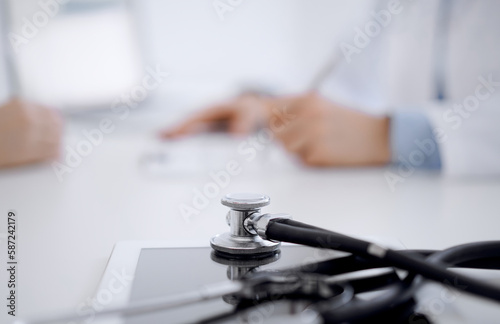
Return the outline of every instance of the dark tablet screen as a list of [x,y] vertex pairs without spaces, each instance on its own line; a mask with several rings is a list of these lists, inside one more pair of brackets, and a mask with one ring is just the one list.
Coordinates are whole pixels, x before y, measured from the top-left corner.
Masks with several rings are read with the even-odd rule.
[[[330,251],[322,250],[299,246],[283,246],[278,256],[246,264],[242,262],[228,262],[213,255],[211,248],[152,248],[142,249],[138,262],[130,298],[131,302],[140,300],[196,290],[201,286],[234,279],[250,270],[255,271],[266,269],[278,269],[307,264],[340,255]],[[213,300],[161,312],[133,317],[126,320],[126,324],[153,323],[191,323],[233,311],[235,307],[231,302],[222,298],[218,298]],[[259,315],[259,318],[266,315],[264,311]],[[240,322],[252,322],[246,319]]]

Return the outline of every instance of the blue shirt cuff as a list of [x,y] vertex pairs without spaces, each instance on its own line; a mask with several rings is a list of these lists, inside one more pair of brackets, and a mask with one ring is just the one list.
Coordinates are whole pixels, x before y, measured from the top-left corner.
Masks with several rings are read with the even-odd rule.
[[391,138],[392,161],[396,164],[401,164],[410,165],[416,168],[433,169],[441,169],[441,161],[438,143],[437,143],[430,123],[427,117],[423,114],[419,112],[397,112],[391,118],[390,130]]

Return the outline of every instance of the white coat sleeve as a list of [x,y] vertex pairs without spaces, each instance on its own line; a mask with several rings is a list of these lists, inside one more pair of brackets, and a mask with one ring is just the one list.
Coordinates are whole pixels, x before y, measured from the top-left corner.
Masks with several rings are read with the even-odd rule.
[[432,126],[435,138],[438,143],[443,172],[448,175],[458,176],[495,175],[500,175],[500,80],[496,81],[490,76],[480,77],[475,90],[459,102],[445,102],[438,104],[428,104],[423,110],[427,116]]

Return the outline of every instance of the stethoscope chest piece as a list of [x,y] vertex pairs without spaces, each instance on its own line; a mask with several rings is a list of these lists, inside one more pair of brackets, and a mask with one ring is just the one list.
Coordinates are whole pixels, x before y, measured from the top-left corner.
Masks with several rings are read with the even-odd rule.
[[225,233],[214,236],[211,240],[211,247],[221,256],[226,256],[230,258],[244,258],[265,257],[278,251],[280,246],[280,242],[274,242],[262,239],[252,228],[249,220],[260,215],[260,208],[270,204],[270,199],[267,195],[244,193],[227,194],[221,201],[222,204],[231,208],[227,215],[227,222],[230,227],[230,231]]

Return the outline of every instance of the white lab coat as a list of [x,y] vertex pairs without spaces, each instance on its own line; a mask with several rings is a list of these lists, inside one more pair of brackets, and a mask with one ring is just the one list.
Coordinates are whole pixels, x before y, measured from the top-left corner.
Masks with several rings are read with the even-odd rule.
[[[370,38],[370,42],[356,54],[350,55],[351,62],[347,63],[346,56],[339,50],[342,61],[321,88],[321,93],[333,101],[378,114],[393,113],[403,110],[418,109],[426,114],[437,133],[444,174],[452,175],[500,175],[500,1],[490,0],[475,1],[467,0],[453,0],[450,13],[449,31],[443,59],[446,96],[444,101],[436,101],[435,72],[435,49],[439,1],[413,1],[401,0],[400,13],[391,15],[391,21],[375,36]],[[362,30],[375,19],[370,14],[365,21],[356,26]],[[370,11],[377,11],[388,8],[388,1],[383,1]],[[355,30],[344,38],[344,42],[354,44]],[[483,85],[490,78],[499,85]],[[452,109],[465,104],[467,108]]]

